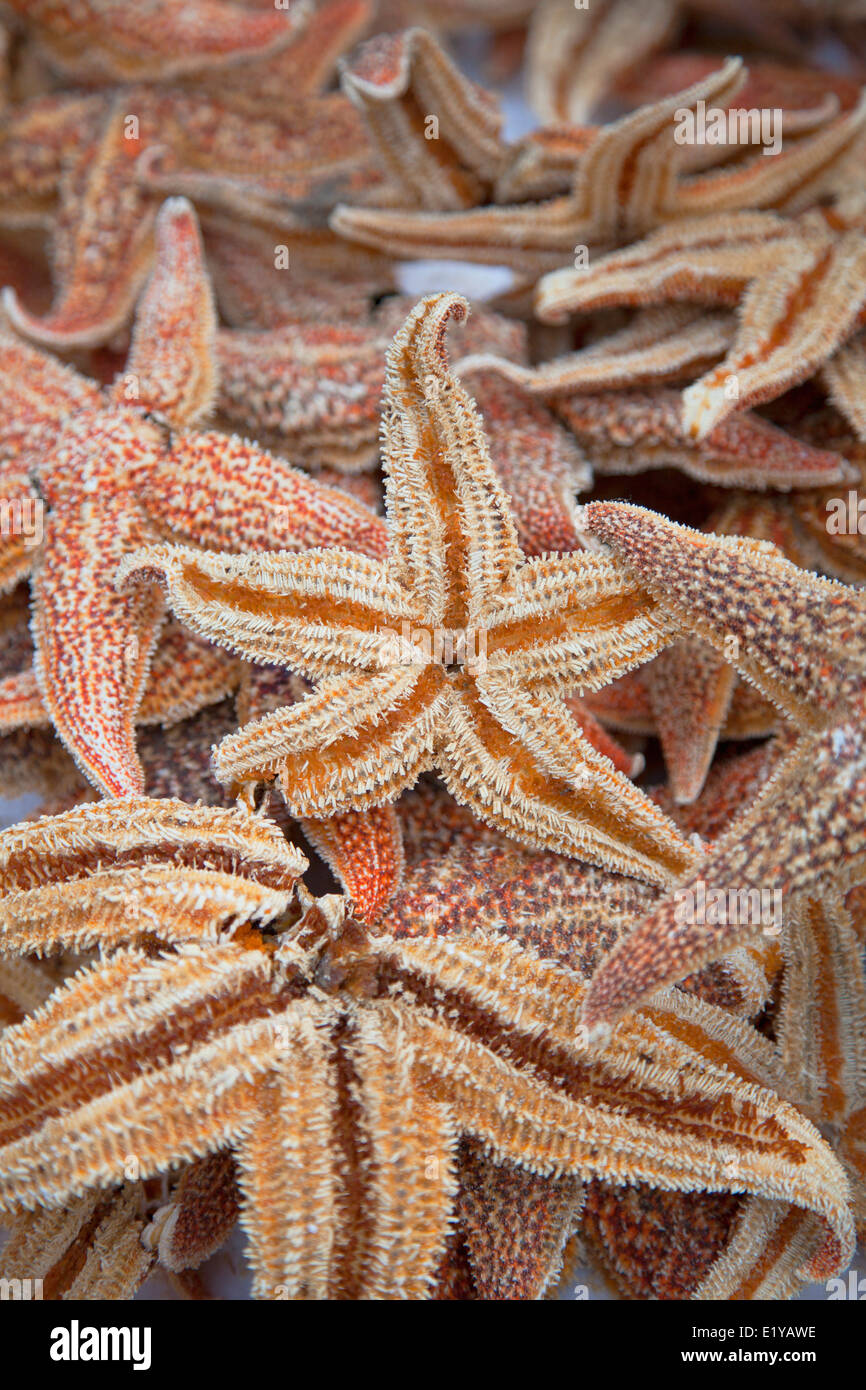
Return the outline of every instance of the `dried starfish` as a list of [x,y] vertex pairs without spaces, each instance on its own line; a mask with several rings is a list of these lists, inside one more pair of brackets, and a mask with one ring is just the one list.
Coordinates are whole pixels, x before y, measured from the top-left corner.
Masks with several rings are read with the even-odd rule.
[[[715,73],[686,89],[597,130],[592,140],[581,139],[571,190],[564,196],[509,205],[495,204],[463,211],[424,211],[338,205],[329,222],[333,229],[356,242],[396,257],[454,258],[504,265],[532,278],[548,270],[560,295],[575,281],[587,280],[587,255],[591,266],[597,252],[631,240],[673,220],[690,221],[703,214],[715,219],[743,208],[780,208],[796,212],[841,187],[844,168],[861,140],[866,122],[866,97],[853,111],[828,116],[816,130],[789,144],[773,159],[766,159],[750,145],[744,158],[688,176],[681,149],[673,140],[673,114],[695,108],[699,101],[726,105],[745,77],[740,60],[730,60]],[[514,181],[507,169],[502,177],[513,197]],[[521,166],[525,163],[525,146],[514,153]],[[577,269],[557,270],[567,258]],[[545,292],[539,312],[549,309]]]
[[683,422],[686,430],[700,440],[731,413],[771,399],[823,368],[843,410],[856,388],[856,349],[834,370],[831,362],[866,317],[862,283],[866,273],[866,243],[862,208],[858,200],[851,209],[813,211],[791,220],[773,214],[747,213],[675,223],[634,246],[599,260],[588,273],[558,272],[539,285],[536,310],[543,319],[558,319],[564,313],[620,304],[660,304],[679,298],[729,305],[741,300],[739,329],[724,359],[683,393]]
[[307,7],[302,4],[258,14],[227,0],[198,0],[180,7],[171,0],[151,0],[132,8],[122,0],[72,0],[59,6],[55,0],[9,0],[9,6],[25,23],[52,66],[66,77],[86,82],[163,80],[216,67],[222,68],[250,56],[264,57],[290,42]]
[[310,698],[249,726],[219,746],[215,766],[225,783],[278,782],[292,815],[320,817],[388,803],[433,765],[441,770],[451,791],[483,819],[531,845],[554,848],[660,881],[687,868],[696,853],[647,810],[646,798],[592,749],[556,696],[601,685],[660,650],[672,636],[637,589],[623,588],[616,568],[588,553],[526,561],[519,547],[507,500],[492,468],[478,414],[448,368],[443,339],[449,318],[464,316],[465,300],[442,294],[421,302],[397,336],[389,353],[385,423],[390,555],[384,564],[339,550],[319,550],[300,559],[214,556],[178,547],[154,547],[125,562],[119,582],[163,583],[175,612],[191,628],[257,662],[283,664],[321,683]]
[[[843,887],[862,882],[865,872],[863,827],[866,822],[866,778],[863,749],[863,695],[866,672],[866,608],[862,592],[797,569],[768,542],[698,534],[637,507],[596,503],[587,508],[588,529],[612,544],[671,614],[717,650],[792,720],[801,733],[757,799],[715,846],[696,874],[681,883],[678,893],[696,890],[697,879],[717,891],[771,888],[789,894],[810,893],[827,879]],[[598,1028],[663,984],[687,974],[762,930],[739,920],[714,922],[712,910],[683,923],[678,907],[684,900],[675,894],[667,898],[600,969],[592,984],[586,1007],[587,1023]]]
[[[13,116],[6,138],[0,184],[13,195],[4,216],[13,222],[42,220],[52,187],[59,197],[52,241],[56,298],[44,317],[28,312],[11,292],[5,296],[6,309],[16,329],[42,345],[66,349],[103,343],[127,324],[136,295],[153,264],[153,225],[163,195],[187,194],[206,208],[229,211],[237,218],[279,223],[271,244],[271,264],[278,253],[290,257],[295,241],[327,247],[337,240],[323,225],[339,195],[363,200],[382,193],[383,178],[374,164],[361,121],[350,102],[340,94],[304,98],[276,116],[237,111],[223,99],[200,92],[137,86],[93,98],[84,109],[66,99],[59,130],[50,132],[46,162],[41,131],[56,112],[41,99]],[[31,187],[35,167],[38,196],[34,211]]]
[[[256,817],[131,798],[5,833],[0,839],[7,893],[3,905],[6,946],[53,947],[95,939],[121,949],[76,976],[30,1019],[6,1031],[0,1043],[0,1119],[3,1159],[0,1201],[5,1210],[51,1206],[116,1182],[121,1165],[134,1155],[144,1178],[181,1159],[234,1149],[257,1296],[418,1297],[428,1293],[445,1248],[455,1187],[453,1163],[458,1136],[470,1136],[491,1156],[549,1176],[607,1176],[677,1189],[743,1191],[792,1204],[821,1219],[823,1238],[810,1253],[806,1273],[832,1274],[849,1258],[853,1234],[841,1171],[815,1129],[761,1082],[765,1055],[750,1027],[681,995],[630,1019],[602,1052],[575,1046],[575,1025],[584,988],[577,977],[508,942],[480,932],[449,941],[371,936],[345,917],[341,899],[300,897],[299,919],[286,888],[301,863]],[[183,948],[150,956],[130,944],[155,931],[159,942]],[[115,868],[98,866],[114,836]],[[40,902],[52,893],[51,920]]]
[[501,135],[502,119],[497,102],[488,92],[464,77],[428,31],[413,27],[399,34],[379,35],[363,45],[341,69],[342,88],[362,112],[385,167],[407,205],[442,210],[475,206],[488,198],[506,159],[506,147]]
[[340,540],[381,555],[385,545],[383,524],[344,494],[328,490],[253,446],[220,434],[182,432],[209,409],[215,384],[213,354],[214,316],[194,217],[187,203],[168,203],[159,218],[159,261],[138,313],[132,349],[125,372],[107,392],[6,334],[0,343],[10,405],[2,440],[12,478],[35,473],[48,509],[33,579],[35,664],[42,698],[60,735],[90,779],[111,794],[141,787],[141,773],[135,756],[132,724],[162,618],[153,595],[122,596],[113,587],[119,558],[146,539],[170,531],[202,543],[252,548]]

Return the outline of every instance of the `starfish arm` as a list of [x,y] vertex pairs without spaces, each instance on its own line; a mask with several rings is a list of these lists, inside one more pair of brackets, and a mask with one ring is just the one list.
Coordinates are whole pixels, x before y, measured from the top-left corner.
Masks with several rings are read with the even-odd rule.
[[[222,956],[188,954],[162,961],[157,978],[148,956],[123,950],[96,970],[83,970],[34,1015],[4,1032],[0,1046],[0,1210],[15,1206],[59,1205],[93,1186],[108,1186],[122,1180],[131,1158],[144,1178],[182,1158],[189,1160],[228,1144],[248,1127],[263,1072],[268,1067],[274,1046],[271,1021],[241,1022],[255,1016],[254,1000],[271,994],[270,967],[263,953],[224,946]],[[192,1040],[217,1002],[236,1023],[215,1039],[197,1047]],[[190,1050],[197,1052],[198,1068],[191,1065]],[[148,1059],[148,1037],[155,1048]]]
[[624,71],[637,67],[663,43],[674,27],[677,10],[676,0],[653,0],[638,6],[616,0],[603,0],[597,13],[562,5],[556,0],[546,0],[535,7],[529,31],[528,71],[529,99],[542,121],[578,124],[590,118],[596,105],[607,95],[615,79]]
[[351,811],[325,819],[303,818],[301,828],[306,838],[332,870],[353,902],[355,915],[361,921],[371,925],[380,919],[400,885],[403,873],[403,853],[400,823],[394,808],[391,804],[362,811]]
[[[139,423],[120,416],[105,416],[99,426],[82,416],[77,439],[70,439],[64,462],[65,480],[51,479],[52,512],[45,520],[44,550],[33,583],[34,666],[43,700],[54,727],[88,779],[111,796],[142,790],[142,774],[135,750],[134,719],[147,681],[149,665],[163,619],[162,595],[152,589],[122,596],[113,589],[114,574],[122,555],[149,537],[140,517],[130,506],[129,491],[117,474],[122,471],[124,451],[139,444],[146,450],[150,441],[140,439]],[[70,463],[81,460],[81,472],[73,478]]]
[[434,667],[405,665],[380,674],[348,674],[327,678],[304,700],[247,725],[221,742],[214,755],[218,779],[226,785],[277,780],[289,812],[298,819],[330,817],[351,810],[361,811],[391,801],[433,764],[438,727],[449,701],[447,686]]
[[702,789],[726,721],[736,679],[736,671],[720,654],[698,641],[686,638],[659,655],[645,670],[644,675],[675,801],[679,804],[693,802]]
[[148,685],[142,697],[136,716],[138,724],[169,726],[193,716],[203,709],[218,702],[237,689],[241,678],[241,663],[219,649],[205,643],[172,621],[164,627],[151,664]]
[[147,1250],[158,1253],[159,1262],[164,1269],[175,1273],[196,1268],[225,1243],[234,1228],[239,1211],[239,1196],[234,1155],[226,1150],[198,1160],[185,1168],[166,1205],[157,1210],[142,1234],[140,1243]]
[[118,405],[134,404],[164,417],[172,427],[179,428],[193,424],[209,413],[216,393],[215,337],[216,317],[195,213],[186,199],[170,199],[162,206],[155,224],[155,267],[138,306],[130,352],[123,372],[111,392]]
[[678,300],[735,306],[746,284],[762,271],[771,271],[777,266],[781,252],[801,242],[802,229],[790,219],[768,212],[740,212],[717,218],[700,218],[678,221],[621,250],[614,251],[594,262],[587,270],[558,269],[542,278],[536,293],[535,312],[543,322],[559,322],[569,314],[622,305],[659,305]]
[[464,357],[454,368],[461,375],[484,372],[497,375],[531,393],[558,402],[560,397],[573,391],[593,393],[654,384],[676,379],[704,364],[709,365],[725,355],[734,334],[734,320],[729,313],[705,313],[685,304],[639,311],[629,327],[576,352],[564,354],[532,368],[487,353]]
[[686,430],[700,440],[735,409],[743,409],[776,397],[813,374],[854,331],[866,306],[866,238],[860,230],[842,233],[832,245],[803,246],[781,258],[775,269],[757,279],[743,299],[738,335],[725,359],[683,393],[683,420]]
[[[523,1073],[506,1084],[500,1057],[482,1042],[466,1039],[458,1056],[447,1044],[439,1021],[413,1013],[409,1035],[416,1048],[417,1066],[424,1076],[435,1077],[439,1093],[452,1109],[459,1127],[476,1138],[497,1161],[515,1161],[540,1173],[611,1177],[619,1181],[647,1181],[662,1189],[750,1192],[791,1202],[823,1219],[822,1243],[810,1262],[816,1271],[844,1267],[854,1244],[844,1175],[815,1128],[771,1090],[744,1079],[717,1058],[725,1056],[735,1060],[744,1025],[718,1010],[692,1003],[691,1014],[681,1021],[689,1040],[638,1014],[618,1031],[616,1051],[578,1065],[558,1094],[542,1087],[539,1076],[550,1063],[544,1054],[551,1043],[536,1040],[534,1053],[522,1040],[519,1053],[533,1057],[535,1077]],[[652,1058],[652,1089],[665,1113],[663,1128],[654,1123],[644,1101],[634,1104],[636,1077],[646,1077],[647,1058]],[[679,1121],[688,1129],[688,1143],[678,1143],[671,1127]],[[712,1118],[706,1119],[708,1095],[713,1094]],[[513,1048],[518,1045],[513,1029],[507,1032]]]
[[[385,168],[409,205],[452,211],[483,202],[504,161],[506,148],[501,137],[502,117],[494,97],[462,75],[433,36],[423,28],[411,28],[399,33],[378,35],[363,45],[341,69],[342,88],[363,114]],[[428,113],[434,114],[435,126],[430,127]]]
[[238,1181],[245,1200],[240,1219],[249,1241],[255,1296],[265,1298],[327,1298],[333,1251],[339,1236],[336,1203],[340,1180],[332,1158],[332,1127],[337,1098],[329,1032],[314,1027],[308,1004],[295,1003],[278,1018],[282,1045],[279,1065],[259,1089],[253,1122],[237,1146]]
[[363,1109],[363,1134],[370,1157],[369,1202],[374,1231],[369,1243],[363,1283],[368,1297],[417,1299],[429,1294],[434,1274],[444,1252],[457,1185],[454,1162],[457,1134],[453,1119],[447,1108],[435,1103],[413,1069],[410,1037],[404,1031],[399,1011],[369,1011],[359,1018],[356,1028],[350,1032],[345,1052],[356,1079],[358,1101]]
[[840,114],[829,104],[825,118],[813,131],[796,140],[786,140],[785,147],[772,157],[765,158],[766,149],[736,163],[730,171],[725,167],[683,179],[677,185],[672,211],[679,216],[705,215],[715,217],[743,207],[772,208],[795,212],[814,205],[840,186],[842,172],[862,138],[866,115],[866,98],[861,97],[853,110]]
[[784,1080],[780,1089],[817,1124],[841,1132],[848,1118],[866,1104],[866,988],[861,947],[840,894],[828,887],[818,896],[801,895],[792,903],[782,941],[785,962],[777,1034]]
[[[173,0],[151,0],[144,12],[138,12],[120,0],[75,0],[61,8],[49,0],[12,0],[12,6],[28,24],[54,66],[69,77],[99,82],[164,80],[225,65],[253,56],[265,56],[292,40],[299,19],[298,13],[257,14],[224,0],[198,0],[179,9]],[[293,7],[303,17],[306,6]]]
[[11,894],[78,881],[102,863],[128,868],[172,864],[180,868],[235,874],[278,891],[289,891],[308,865],[302,853],[288,843],[275,823],[237,810],[203,806],[190,806],[178,800],[131,797],[82,805],[54,817],[45,817],[13,827],[0,835],[0,870],[5,892]]
[[16,729],[50,727],[50,718],[45,708],[34,671],[30,667],[0,680],[0,733],[6,734]]
[[151,519],[162,529],[200,546],[226,550],[291,550],[319,546],[343,546],[377,558],[384,558],[388,547],[386,524],[367,507],[341,490],[321,484],[280,459],[235,436],[204,432],[175,437],[168,457],[157,459],[140,480],[140,498]]
[[[119,96],[107,111],[97,136],[80,149],[64,171],[53,246],[54,273],[58,293],[46,317],[31,314],[19,304],[13,289],[4,291],[3,304],[13,328],[37,343],[60,350],[100,345],[125,325],[152,264],[156,205],[149,193],[137,186],[134,166],[146,140],[154,134],[154,113],[141,93]],[[139,110],[129,112],[134,102]]]
[[459,1231],[471,1269],[474,1297],[484,1300],[539,1300],[557,1279],[562,1268],[566,1243],[577,1227],[583,1196],[583,1186],[574,1178],[551,1179],[538,1177],[510,1164],[493,1164],[471,1145],[466,1143],[461,1154],[459,1191],[457,1205]]
[[841,455],[800,441],[756,415],[741,410],[728,417],[699,440],[689,436],[683,425],[681,396],[673,390],[658,389],[652,392],[621,391],[595,395],[577,395],[556,401],[556,412],[576,437],[593,466],[599,473],[630,474],[654,468],[676,468],[698,480],[719,485],[758,489],[811,487],[859,478],[859,471]]
[[850,423],[860,440],[866,441],[866,333],[861,332],[840,348],[825,363],[821,372],[822,382],[837,409]]
[[680,635],[678,620],[666,617],[653,596],[633,582],[623,565],[588,551],[576,551],[568,555],[540,557],[527,562],[489,605],[485,616],[487,667],[498,676],[515,675],[536,690],[595,690],[651,658]]
[[729,1243],[692,1295],[695,1300],[786,1300],[800,1292],[810,1273],[815,1279],[826,1278],[837,1266],[832,1258],[825,1263],[826,1255],[819,1255],[823,1233],[822,1223],[803,1209],[783,1201],[754,1196],[743,1205]]
[[52,93],[33,98],[3,112],[3,126],[0,132],[0,223],[7,226],[40,227],[50,225],[66,159],[91,138],[105,108],[104,96],[61,93]]
[[191,869],[179,874],[175,865],[98,871],[83,880],[56,883],[7,895],[0,904],[0,953],[43,953],[60,950],[83,951],[139,942],[156,932],[165,942],[216,941],[218,931],[227,922],[238,928],[247,922],[275,919],[289,908],[290,895],[233,874]]
[[488,600],[511,576],[523,558],[506,494],[491,463],[478,410],[448,367],[444,338],[450,318],[459,323],[466,315],[467,303],[455,294],[439,294],[422,301],[405,321],[387,354],[385,404],[383,428],[386,495],[393,561],[430,626],[453,628],[476,625]]
[[669,820],[588,741],[560,702],[537,696],[524,696],[512,685],[485,677],[475,695],[453,701],[437,761],[449,791],[481,819],[534,848],[556,850],[654,883],[667,883],[685,870],[697,858]]
[[5,328],[0,328],[0,383],[2,387],[2,432],[0,436],[0,457],[15,459],[14,445],[20,429],[22,442],[26,443],[25,427],[53,427],[77,411],[99,409],[102,405],[102,393],[97,385],[70,366],[24,342]]
[[150,1272],[154,1256],[142,1246],[141,1192],[134,1184],[126,1184],[113,1193],[93,1193],[69,1203],[63,1210],[41,1209],[18,1216],[11,1223],[10,1237],[2,1252],[2,1277],[40,1280],[43,1298],[81,1300],[132,1299]]
[[[849,758],[844,744],[863,741],[851,726],[802,738],[763,787],[756,800],[717,843],[696,874],[683,881],[621,945],[617,946],[595,976],[586,1005],[587,1026],[602,1028],[653,991],[721,957],[740,944],[761,940],[768,928],[777,933],[780,901],[784,906],[789,894],[814,891],[832,877],[843,883],[861,881],[866,863],[863,828],[866,818],[866,777],[862,770],[862,748],[854,750],[861,762]],[[723,894],[721,909],[709,905],[709,891]],[[732,897],[737,901],[732,913],[727,907]]]
[[592,503],[585,509],[586,525],[593,534],[609,543],[666,611],[720,653],[781,710],[804,728],[825,726],[833,711],[854,699],[866,675],[866,606],[860,592],[796,567],[768,542],[739,537],[709,536],[673,523],[650,511],[626,504]]
[[[342,549],[310,550],[297,555],[284,552],[235,556],[199,551],[177,546],[156,546],[143,549],[124,562],[118,573],[119,586],[148,587],[161,583],[177,618],[202,637],[259,663],[288,665],[313,679],[352,668],[381,671],[400,661],[401,626],[419,617],[408,605],[404,590],[389,577],[385,563]],[[413,654],[405,633],[407,654]]]
[[578,697],[571,696],[564,699],[567,708],[584,735],[596,750],[610,760],[618,771],[631,778],[638,776],[644,769],[645,761],[641,753],[630,753],[605,729],[603,725]]

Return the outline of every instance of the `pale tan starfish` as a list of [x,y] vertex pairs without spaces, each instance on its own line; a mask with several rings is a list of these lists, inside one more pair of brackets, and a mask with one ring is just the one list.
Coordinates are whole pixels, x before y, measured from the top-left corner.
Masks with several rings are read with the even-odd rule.
[[124,563],[119,582],[163,583],[176,614],[194,630],[260,663],[284,664],[321,683],[309,698],[247,727],[221,745],[216,756],[217,775],[227,783],[252,784],[277,780],[292,815],[318,817],[385,804],[435,765],[454,794],[483,819],[532,845],[554,848],[662,882],[694,861],[695,851],[671,834],[669,823],[647,811],[647,799],[584,739],[559,697],[581,689],[594,689],[655,654],[675,635],[637,589],[622,586],[617,568],[589,553],[524,560],[506,497],[492,469],[480,421],[471,401],[447,368],[444,340],[448,320],[465,314],[465,300],[441,294],[420,303],[395,339],[388,358],[385,429],[391,555],[382,563],[338,550],[319,550],[303,556],[229,557],[164,546],[152,548]]

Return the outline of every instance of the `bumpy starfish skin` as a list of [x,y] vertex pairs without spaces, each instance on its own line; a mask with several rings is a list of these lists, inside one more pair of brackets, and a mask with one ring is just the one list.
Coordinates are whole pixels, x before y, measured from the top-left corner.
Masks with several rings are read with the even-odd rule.
[[113,584],[119,559],[144,541],[170,532],[206,544],[259,547],[343,541],[382,555],[386,534],[381,522],[346,496],[324,488],[252,446],[218,434],[170,433],[199,419],[208,410],[215,387],[213,356],[214,316],[194,217],[186,203],[168,203],[159,218],[159,260],[142,303],[125,372],[107,393],[7,336],[2,338],[2,368],[9,384],[9,422],[3,424],[3,442],[15,469],[35,470],[45,502],[44,535],[33,579],[35,666],[43,701],[58,732],[92,781],[111,794],[140,789],[142,782],[134,750],[133,723],[162,616],[153,595],[119,595]]
[[38,97],[5,113],[0,138],[0,187],[3,197],[0,207],[0,223],[5,226],[43,226],[49,223],[65,163],[85,143],[93,140],[105,107],[101,97],[58,93]]
[[166,546],[150,549],[124,565],[120,580],[163,583],[176,614],[193,629],[259,663],[280,663],[321,683],[307,700],[252,724],[222,744],[215,757],[219,777],[229,784],[277,780],[294,816],[323,816],[387,803],[435,764],[451,790],[483,819],[532,845],[555,848],[661,881],[689,866],[695,852],[670,834],[669,823],[647,815],[646,799],[585,741],[558,696],[580,687],[594,688],[657,652],[673,636],[638,590],[623,589],[616,568],[588,553],[527,561],[520,550],[508,503],[490,463],[478,414],[448,369],[444,341],[448,319],[465,313],[465,302],[451,294],[422,301],[395,339],[389,354],[384,432],[391,545],[386,565],[333,549],[303,556],[229,559]]
[[861,592],[797,569],[766,542],[698,534],[637,507],[596,503],[587,508],[589,530],[611,543],[669,611],[717,650],[794,721],[801,733],[754,803],[717,844],[703,865],[618,948],[594,979],[587,1004],[587,1023],[600,1027],[632,1003],[762,931],[751,921],[682,920],[682,891],[696,891],[698,879],[710,890],[771,889],[800,894],[829,879],[845,886],[863,881],[865,875],[866,775],[863,745],[863,712],[866,681],[866,606]]
[[342,87],[364,115],[383,162],[408,205],[439,209],[459,209],[485,201],[507,156],[501,136],[502,118],[497,104],[486,91],[463,77],[429,32],[416,28],[394,35],[380,35],[365,44],[342,69]]
[[683,427],[681,399],[675,391],[659,389],[653,392],[618,391],[595,395],[578,395],[556,401],[556,412],[572,431],[598,472],[628,474],[656,467],[674,467],[701,481],[724,485],[765,489],[820,486],[823,482],[856,480],[860,472],[838,454],[803,444],[756,415],[740,411],[696,442]]
[[[833,1272],[849,1257],[853,1236],[841,1171],[815,1129],[762,1082],[768,1045],[742,1023],[682,996],[630,1019],[602,1052],[574,1044],[583,983],[513,943],[477,932],[449,941],[370,936],[345,916],[342,900],[299,895],[300,917],[289,911],[292,893],[264,882],[290,883],[300,858],[256,816],[133,799],[101,804],[5,833],[0,850],[16,888],[5,899],[9,938],[56,949],[99,931],[118,946],[147,932],[184,947],[179,954],[146,954],[131,944],[74,977],[28,1020],[5,1031],[0,1042],[0,1128],[3,1161],[0,1200],[5,1209],[61,1206],[75,1195],[114,1184],[131,1154],[145,1178],[183,1159],[234,1149],[258,1297],[417,1297],[429,1292],[445,1247],[455,1190],[454,1159],[458,1137],[469,1136],[490,1156],[540,1174],[648,1182],[663,1188],[726,1191],[734,1188],[791,1204],[821,1219],[823,1236],[805,1272]],[[124,863],[106,871],[97,857],[113,833]],[[38,905],[47,887],[55,893],[51,922]]]
[[201,0],[179,7],[170,0],[151,0],[132,8],[121,0],[72,0],[61,4],[54,0],[10,0],[11,8],[24,19],[46,51],[53,65],[69,77],[91,82],[148,79],[161,80],[231,62],[252,55],[265,55],[291,40],[296,17],[282,9],[270,15],[258,14],[224,0]]

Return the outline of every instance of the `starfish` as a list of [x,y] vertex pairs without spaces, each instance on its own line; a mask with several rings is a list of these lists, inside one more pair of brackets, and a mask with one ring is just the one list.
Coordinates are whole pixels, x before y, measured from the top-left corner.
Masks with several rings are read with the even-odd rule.
[[660,304],[679,298],[729,305],[741,300],[739,329],[724,359],[683,393],[683,428],[701,440],[731,413],[770,400],[823,368],[841,409],[849,409],[857,426],[858,353],[855,342],[835,368],[834,358],[866,318],[866,302],[861,285],[866,274],[866,241],[862,208],[858,200],[850,210],[814,210],[792,220],[772,214],[746,213],[676,223],[633,247],[600,259],[582,279],[568,271],[550,277],[538,287],[537,311],[543,319],[558,319],[563,313],[621,304]]
[[341,69],[342,88],[363,114],[385,168],[407,205],[442,210],[476,206],[489,196],[506,159],[506,146],[501,136],[502,118],[495,98],[462,75],[431,34],[422,28],[411,28],[401,33],[379,35],[365,43]]
[[221,434],[183,430],[208,411],[215,386],[213,351],[214,315],[194,216],[185,201],[167,203],[158,221],[158,263],[139,308],[131,353],[124,373],[107,391],[4,333],[0,366],[7,382],[8,418],[3,430],[4,474],[37,476],[46,509],[41,547],[32,547],[35,667],[43,701],[61,738],[93,782],[111,795],[141,787],[132,726],[163,616],[153,595],[122,596],[112,584],[119,559],[146,539],[172,532],[200,543],[255,548],[342,540],[378,555],[385,551],[383,524],[344,494],[326,489],[253,446]]
[[866,611],[862,592],[798,569],[768,542],[699,534],[634,506],[595,503],[586,508],[588,529],[614,546],[668,612],[724,656],[792,721],[800,734],[755,801],[715,845],[696,873],[687,877],[610,957],[592,981],[586,1008],[587,1025],[599,1029],[655,989],[688,973],[763,931],[752,921],[701,921],[718,913],[693,913],[694,922],[681,922],[683,893],[696,892],[698,880],[721,892],[771,888],[792,896],[810,892],[829,879],[840,888],[863,882],[865,871],[863,829],[866,819],[866,778],[863,749],[863,706],[866,671]]
[[[756,43],[774,53],[789,54],[795,61],[808,62],[814,53],[799,39],[794,26],[814,27],[817,21],[832,21],[835,11],[844,19],[845,4],[774,3],[757,6],[738,0],[601,0],[589,9],[576,7],[564,0],[545,0],[534,8],[528,47],[528,90],[535,109],[544,121],[584,122],[614,88],[627,95],[633,78],[640,82],[654,53],[677,36],[686,17],[704,16],[732,25],[752,44]],[[700,71],[700,61],[679,55],[687,68]],[[743,98],[743,104],[747,107],[778,104]],[[740,51],[732,35],[728,50]]]
[[197,0],[180,8],[171,0],[148,0],[132,9],[122,0],[76,0],[60,5],[54,0],[9,0],[9,6],[23,21],[51,66],[68,78],[86,82],[164,80],[217,67],[222,68],[249,57],[263,57],[290,43],[307,7],[302,4],[259,15],[227,0]]
[[448,367],[443,340],[449,319],[465,314],[465,300],[440,294],[418,304],[389,351],[384,432],[390,555],[384,563],[334,549],[293,557],[221,557],[172,546],[153,547],[124,562],[117,582],[146,591],[161,583],[177,616],[195,631],[257,662],[283,664],[320,683],[308,699],[254,723],[220,745],[214,761],[219,778],[230,785],[278,781],[293,816],[326,816],[388,803],[435,765],[453,793],[487,821],[531,845],[554,848],[663,882],[693,861],[695,851],[671,835],[668,821],[648,814],[645,796],[594,752],[557,696],[597,687],[658,652],[672,637],[638,589],[622,587],[617,569],[597,556],[581,553],[526,561],[519,547],[506,496],[492,468],[478,414]]
[[[765,159],[750,146],[742,159],[692,175],[685,172],[681,146],[673,144],[674,113],[696,108],[698,102],[727,105],[743,81],[742,63],[734,58],[701,82],[599,129],[592,140],[582,139],[571,187],[564,196],[511,204],[496,203],[461,211],[429,211],[338,205],[329,222],[334,230],[360,244],[398,258],[452,258],[506,266],[531,279],[550,271],[557,296],[587,279],[598,253],[639,237],[667,222],[690,221],[703,214],[713,220],[745,208],[779,208],[796,212],[842,186],[845,168],[866,126],[866,97],[852,111],[827,115],[820,127],[787,145],[774,159]],[[539,301],[539,315],[548,310],[546,290]],[[526,153],[523,146],[514,156],[523,167]],[[507,169],[503,176],[513,196],[515,188]],[[565,261],[578,269],[561,270]]]
[[[751,1027],[682,995],[622,1024],[615,1043],[593,1053],[574,1040],[584,985],[577,976],[506,940],[478,931],[452,941],[372,935],[345,916],[343,899],[313,899],[289,886],[304,862],[267,823],[247,814],[128,797],[6,832],[0,839],[5,885],[2,938],[7,949],[50,949],[99,940],[103,953],[29,1018],[5,1031],[0,1042],[0,1204],[6,1211],[50,1207],[116,1184],[121,1165],[133,1154],[145,1179],[179,1161],[233,1149],[243,1201],[242,1216],[258,1297],[425,1297],[445,1251],[454,1196],[456,1142],[464,1135],[491,1157],[552,1178],[607,1176],[680,1190],[740,1190],[791,1204],[821,1221],[822,1238],[808,1255],[807,1274],[834,1273],[850,1256],[853,1233],[841,1171],[814,1127],[761,1082],[763,1052]],[[156,948],[148,954],[135,944],[156,934]],[[101,867],[113,838],[112,868]]]

